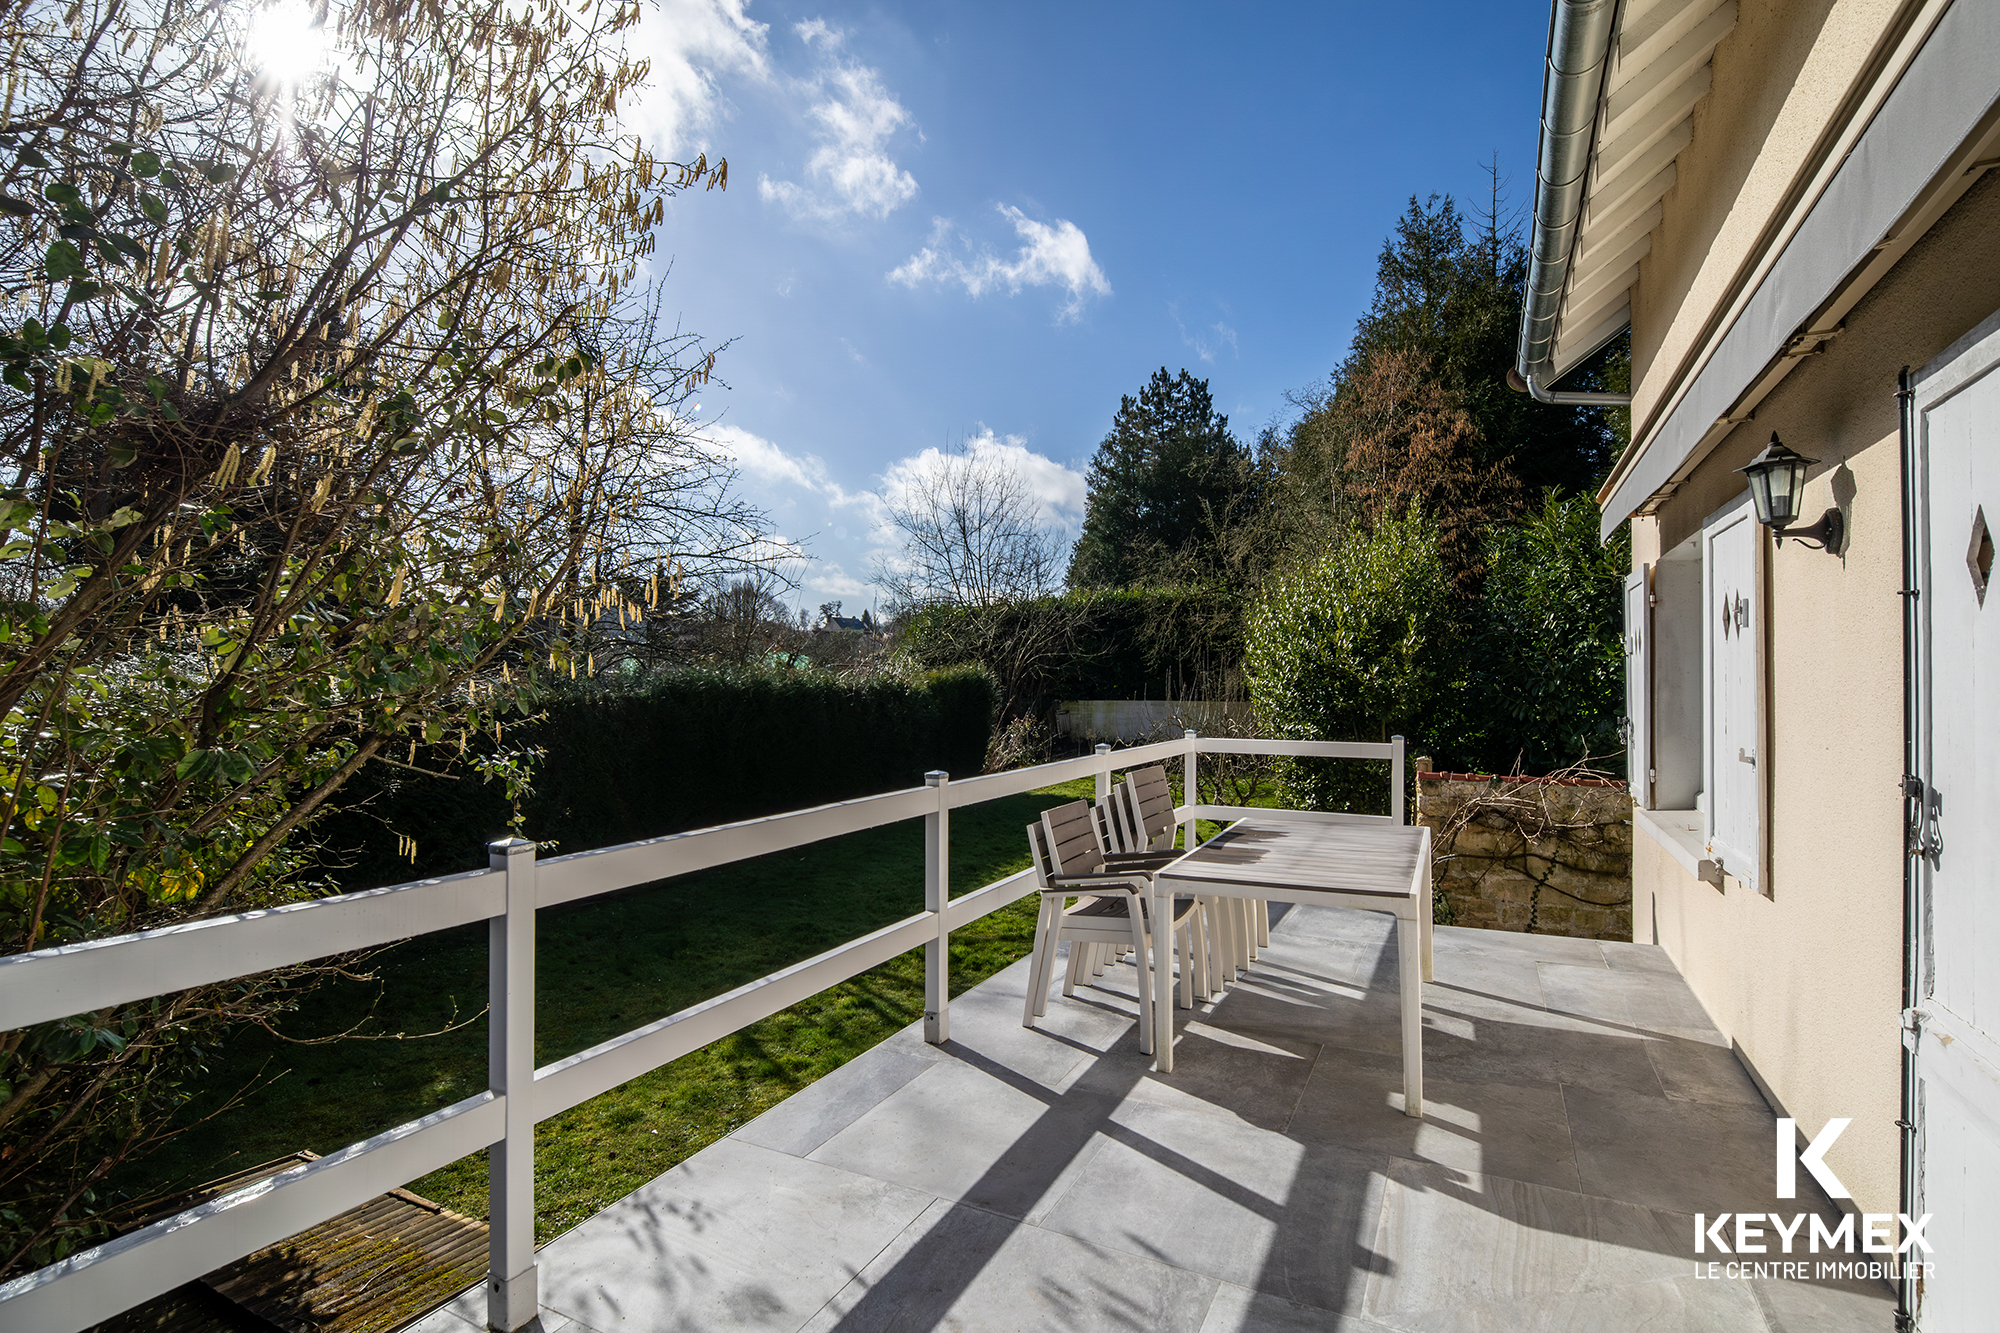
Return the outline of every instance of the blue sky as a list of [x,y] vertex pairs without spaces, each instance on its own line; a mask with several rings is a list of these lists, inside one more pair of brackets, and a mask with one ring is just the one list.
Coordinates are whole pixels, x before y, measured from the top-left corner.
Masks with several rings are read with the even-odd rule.
[[731,188],[674,200],[661,227],[659,259],[672,261],[666,309],[711,341],[732,340],[700,402],[710,438],[738,459],[741,492],[771,514],[776,533],[807,548],[796,602],[870,605],[870,561],[893,547],[881,503],[943,447],[984,447],[1023,471],[1051,525],[1073,531],[1082,511],[1082,471],[1120,401],[1160,365],[1204,375],[1242,438],[1287,412],[1286,393],[1326,377],[1370,297],[1376,252],[1411,193],[1484,199],[1486,161],[1496,152],[1517,206],[1529,199],[1547,10],[1545,2],[1268,6],[938,3],[845,7],[722,0],[666,0],[634,38],[655,69],[638,127],[673,156],[727,155]]

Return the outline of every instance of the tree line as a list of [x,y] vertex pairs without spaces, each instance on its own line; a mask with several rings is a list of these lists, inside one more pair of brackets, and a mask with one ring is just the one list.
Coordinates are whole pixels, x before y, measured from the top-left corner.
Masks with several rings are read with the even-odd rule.
[[[1086,512],[1058,591],[1046,557],[1006,584],[1008,595],[967,596],[949,578],[893,590],[915,606],[1008,606],[1005,616],[926,611],[913,622],[916,651],[937,662],[969,654],[989,663],[1018,707],[1053,707],[1043,682],[1091,677],[1062,657],[1095,653],[1088,596],[1113,590],[1153,594],[1162,615],[1196,589],[1236,607],[1234,632],[1208,638],[1237,652],[1210,658],[1206,678],[1148,681],[1147,689],[1212,694],[1248,690],[1266,727],[1300,737],[1378,739],[1399,731],[1440,762],[1484,769],[1551,769],[1587,757],[1617,764],[1619,581],[1625,561],[1623,538],[1599,545],[1593,494],[1622,444],[1623,421],[1599,410],[1541,404],[1507,389],[1528,266],[1522,234],[1507,219],[1497,183],[1487,207],[1469,217],[1450,196],[1411,199],[1377,258],[1375,292],[1345,356],[1324,380],[1292,395],[1293,414],[1245,442],[1216,408],[1206,380],[1162,367],[1120,404],[1088,467]],[[1623,387],[1630,370],[1619,342],[1576,375],[1587,386]],[[1301,778],[1300,797],[1333,801],[1337,792]],[[961,505],[957,528],[978,526],[978,505]],[[951,525],[931,524],[930,540],[949,542]],[[908,531],[920,516],[897,514]]]

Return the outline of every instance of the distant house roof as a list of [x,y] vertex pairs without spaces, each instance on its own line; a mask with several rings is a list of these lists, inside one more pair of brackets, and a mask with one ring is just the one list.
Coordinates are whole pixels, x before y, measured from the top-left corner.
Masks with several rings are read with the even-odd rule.
[[861,619],[857,618],[837,616],[829,616],[827,620],[827,627],[836,630],[858,632],[865,632],[870,628]]

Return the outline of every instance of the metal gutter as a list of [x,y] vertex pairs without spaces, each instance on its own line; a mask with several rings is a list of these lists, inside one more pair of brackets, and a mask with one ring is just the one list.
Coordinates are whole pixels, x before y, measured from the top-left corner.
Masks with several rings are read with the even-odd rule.
[[1552,364],[1555,334],[1582,213],[1599,106],[1617,11],[1617,0],[1553,0],[1546,65],[1529,270],[1515,372],[1508,383],[1545,403],[1619,407],[1630,403],[1630,394],[1564,393],[1549,390],[1538,382]]

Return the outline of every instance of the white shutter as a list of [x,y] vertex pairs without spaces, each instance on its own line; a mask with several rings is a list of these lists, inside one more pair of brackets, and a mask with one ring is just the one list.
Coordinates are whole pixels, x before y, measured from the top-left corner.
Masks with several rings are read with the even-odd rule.
[[1640,808],[1653,808],[1651,773],[1651,665],[1650,565],[1642,565],[1641,569],[1627,576],[1624,587],[1626,715],[1625,726],[1629,789]]
[[1758,778],[1760,732],[1758,674],[1761,621],[1757,553],[1760,532],[1748,503],[1712,518],[1703,533],[1704,603],[1704,765],[1709,849],[1729,874],[1757,888],[1761,835],[1761,789]]

